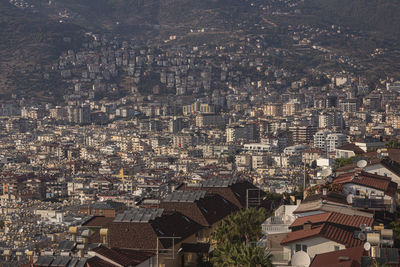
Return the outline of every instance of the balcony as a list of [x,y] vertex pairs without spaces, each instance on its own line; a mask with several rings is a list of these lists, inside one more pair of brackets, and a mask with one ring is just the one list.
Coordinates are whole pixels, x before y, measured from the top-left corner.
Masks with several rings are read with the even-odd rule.
[[392,207],[390,201],[385,200],[381,198],[353,198],[353,201],[352,206],[356,208],[366,208],[374,210],[390,210]]
[[290,254],[289,252],[277,251],[267,251],[271,256],[272,254],[272,263],[274,266],[277,265],[288,265],[290,261]]

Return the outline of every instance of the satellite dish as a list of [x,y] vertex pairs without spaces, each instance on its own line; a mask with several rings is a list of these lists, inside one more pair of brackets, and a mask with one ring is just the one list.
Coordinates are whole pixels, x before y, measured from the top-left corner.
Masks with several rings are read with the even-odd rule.
[[328,176],[327,178],[327,182],[330,183],[332,183],[333,179],[331,176]]
[[359,240],[364,241],[365,241],[366,237],[366,235],[362,232],[360,232],[357,236]]
[[302,251],[299,251],[295,253],[292,258],[291,263],[292,266],[304,267],[308,267],[310,265],[311,261],[309,256],[306,252]]
[[365,160],[361,160],[357,162],[357,167],[359,168],[363,168],[367,166],[368,162]]
[[325,169],[321,172],[321,175],[324,177],[326,177],[332,174],[332,169],[331,168],[327,168]]
[[351,194],[349,194],[346,198],[348,204],[352,204],[353,202],[353,195]]
[[365,231],[366,229],[366,224],[361,224],[360,227],[361,231]]
[[364,245],[364,249],[365,251],[369,251],[371,248],[371,244],[368,242],[367,241]]

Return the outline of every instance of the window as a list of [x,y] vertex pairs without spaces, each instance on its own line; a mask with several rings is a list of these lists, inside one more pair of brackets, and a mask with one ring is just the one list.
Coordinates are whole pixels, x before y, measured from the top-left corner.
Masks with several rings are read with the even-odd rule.
[[307,253],[307,245],[302,245],[302,250]]
[[300,244],[296,244],[296,252],[301,251],[301,245]]
[[334,251],[336,251],[340,250],[340,247],[338,246],[334,246]]

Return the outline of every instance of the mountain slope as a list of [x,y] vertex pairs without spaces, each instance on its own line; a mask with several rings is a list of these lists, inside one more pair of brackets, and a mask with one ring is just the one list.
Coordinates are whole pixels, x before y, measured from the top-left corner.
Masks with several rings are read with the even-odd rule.
[[[60,82],[56,79],[43,80],[43,73],[50,70],[51,64],[60,54],[64,50],[74,46],[75,42],[79,44],[80,29],[76,26],[65,24],[60,24],[51,20],[23,11],[12,6],[6,0],[0,0],[0,97],[3,99],[10,97],[12,92],[17,94],[21,92],[28,95],[32,93],[38,97],[45,96],[43,92],[55,90],[61,86]],[[63,37],[70,37],[71,42]]]
[[305,14],[312,15],[317,21],[347,26],[368,32],[372,32],[378,36],[381,36],[387,38],[400,40],[400,2],[396,0],[314,0],[305,0],[303,10]]

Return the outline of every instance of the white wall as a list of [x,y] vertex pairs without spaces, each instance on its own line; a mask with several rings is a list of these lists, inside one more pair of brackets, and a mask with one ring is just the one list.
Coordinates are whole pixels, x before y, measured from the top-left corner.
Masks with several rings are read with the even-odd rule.
[[314,237],[316,238],[311,238],[297,241],[284,246],[284,252],[290,252],[291,256],[293,256],[296,251],[296,244],[305,245],[307,245],[307,254],[311,257],[309,258],[314,258],[316,254],[319,254],[333,251],[335,250],[335,246],[338,246],[340,250],[345,249],[345,245],[341,244],[338,243],[322,237]]
[[377,174],[382,176],[386,176],[392,178],[392,181],[398,184],[398,189],[400,185],[400,176],[399,176],[382,165],[380,164],[373,164],[375,165],[370,165],[365,167],[364,170],[365,171],[369,173]]

